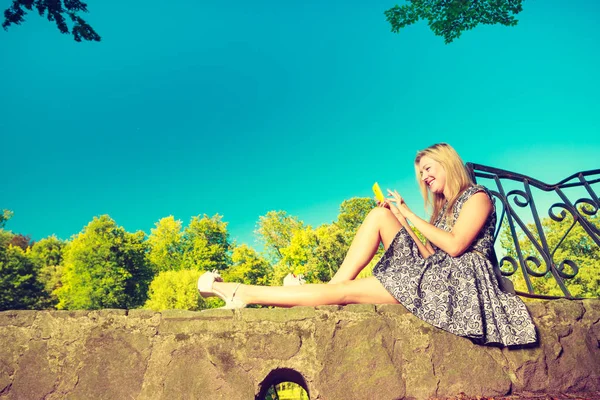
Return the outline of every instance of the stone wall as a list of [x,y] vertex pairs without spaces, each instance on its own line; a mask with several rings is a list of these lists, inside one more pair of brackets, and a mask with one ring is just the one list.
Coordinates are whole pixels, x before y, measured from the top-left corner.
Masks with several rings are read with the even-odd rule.
[[513,349],[479,346],[422,322],[399,305],[364,305],[309,307],[282,309],[211,310],[203,312],[169,311],[158,313],[145,310],[55,311],[0,311],[0,399],[255,399],[268,383],[283,380],[297,381],[307,387],[311,399],[383,399],[446,397],[464,393],[470,396],[499,396],[518,393],[572,393],[600,391],[600,300],[571,301],[560,300],[527,303],[540,334],[540,344],[530,348]]

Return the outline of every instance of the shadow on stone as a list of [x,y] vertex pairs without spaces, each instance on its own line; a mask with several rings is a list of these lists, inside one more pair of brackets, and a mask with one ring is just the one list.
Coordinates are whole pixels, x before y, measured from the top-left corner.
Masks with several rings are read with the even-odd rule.
[[273,386],[285,382],[292,382],[302,387],[308,395],[309,400],[310,398],[310,394],[304,377],[298,372],[292,369],[286,368],[278,368],[270,372],[261,383],[259,394],[255,398],[255,400],[265,400],[269,389]]

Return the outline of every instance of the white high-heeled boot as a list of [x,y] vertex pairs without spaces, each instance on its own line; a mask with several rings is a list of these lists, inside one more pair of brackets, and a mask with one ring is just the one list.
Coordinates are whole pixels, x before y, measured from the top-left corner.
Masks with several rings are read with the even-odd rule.
[[198,280],[197,287],[200,294],[203,298],[214,296],[218,296],[226,302],[225,306],[219,309],[234,309],[245,308],[247,305],[237,298],[234,297],[241,283],[236,286],[230,297],[227,297],[222,293],[212,288],[215,281],[220,282],[224,281],[216,269],[212,271],[203,273]]

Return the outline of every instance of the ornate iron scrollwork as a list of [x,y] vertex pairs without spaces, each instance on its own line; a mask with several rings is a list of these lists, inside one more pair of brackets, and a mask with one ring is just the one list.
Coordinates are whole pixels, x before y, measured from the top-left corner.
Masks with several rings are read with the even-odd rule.
[[[532,278],[537,279],[551,275],[566,298],[573,298],[565,283],[576,277],[582,267],[572,260],[568,259],[556,260],[557,252],[567,237],[577,225],[581,226],[590,239],[589,243],[600,247],[600,226],[595,225],[593,219],[600,210],[600,201],[592,186],[600,182],[600,169],[580,172],[572,175],[556,184],[547,184],[524,175],[500,169],[467,162],[467,167],[474,181],[486,186],[495,198],[499,200],[502,208],[493,240],[496,242],[503,226],[504,220],[508,224],[515,255],[505,255],[493,266],[498,269],[503,276],[511,276],[521,270],[528,292],[517,292],[517,294],[529,297],[546,298],[558,297],[535,293]],[[554,193],[561,199],[548,207],[548,215],[551,220],[560,223],[573,219],[565,233],[554,247],[550,248],[532,191],[532,187],[548,194]],[[572,202],[566,194],[565,189],[577,188],[585,190],[585,195]],[[529,242],[537,254],[524,254],[519,242],[520,238]],[[529,210],[527,223],[518,214],[519,210]],[[517,232],[517,228],[523,233],[521,237]],[[517,184],[518,188],[506,189]],[[502,269],[510,264],[510,270]],[[498,260],[494,255],[493,260]]]

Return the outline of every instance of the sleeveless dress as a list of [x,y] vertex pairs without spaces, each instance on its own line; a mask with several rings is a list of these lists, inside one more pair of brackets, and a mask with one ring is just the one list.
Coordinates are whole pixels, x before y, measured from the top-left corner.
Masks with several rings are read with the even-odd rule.
[[[516,295],[504,292],[500,288],[489,256],[493,250],[493,236],[497,218],[495,205],[483,228],[468,250],[458,257],[452,257],[431,243],[435,253],[427,258],[423,258],[419,252],[417,246],[404,227],[399,231],[386,251],[373,270],[373,274],[392,295],[413,314],[432,325],[457,335],[467,337],[480,344],[522,345],[536,342],[536,333],[534,324],[523,301]],[[494,203],[493,197],[485,186],[475,185],[466,189],[455,202],[449,222],[445,216],[447,203],[435,222],[434,226],[449,232],[457,218],[464,203],[475,193],[484,191]]]

